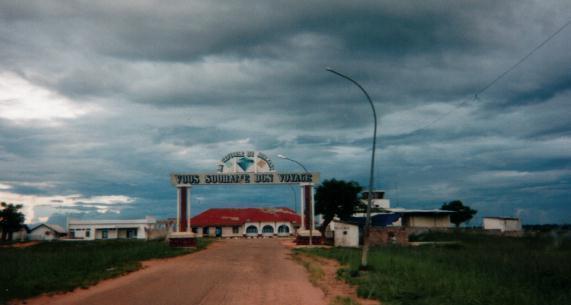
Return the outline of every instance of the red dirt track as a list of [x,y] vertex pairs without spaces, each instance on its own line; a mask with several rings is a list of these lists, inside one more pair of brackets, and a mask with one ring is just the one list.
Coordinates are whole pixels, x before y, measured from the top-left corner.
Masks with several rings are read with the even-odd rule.
[[208,249],[192,254],[170,259],[152,261],[145,263],[146,268],[119,278],[104,281],[88,289],[78,289],[73,292],[54,296],[44,296],[29,300],[26,304],[74,304],[91,305],[118,304],[122,305],[139,304],[143,305],[160,304],[170,305],[181,304],[206,305],[210,304],[255,305],[291,305],[295,304],[314,305],[326,304],[325,296],[319,288],[312,286],[304,269],[290,258],[289,250],[278,239],[242,239],[240,240],[226,240],[214,243]]

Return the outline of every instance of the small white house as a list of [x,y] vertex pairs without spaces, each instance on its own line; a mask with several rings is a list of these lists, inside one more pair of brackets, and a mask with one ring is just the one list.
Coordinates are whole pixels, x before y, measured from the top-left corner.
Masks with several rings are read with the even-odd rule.
[[63,237],[66,235],[66,231],[58,225],[54,224],[39,224],[31,229],[27,236],[29,240],[34,240],[49,241]]
[[505,217],[483,217],[483,224],[484,230],[498,230],[501,232],[510,232],[521,231],[522,227],[521,222],[519,218]]
[[146,217],[145,219],[125,220],[75,220],[69,219],[68,224],[69,238],[74,239],[92,240],[107,239],[148,239],[148,232],[155,228],[157,222],[155,218],[151,217]]
[[330,227],[334,233],[334,245],[338,247],[359,247],[359,226],[356,224],[335,220],[330,223]]

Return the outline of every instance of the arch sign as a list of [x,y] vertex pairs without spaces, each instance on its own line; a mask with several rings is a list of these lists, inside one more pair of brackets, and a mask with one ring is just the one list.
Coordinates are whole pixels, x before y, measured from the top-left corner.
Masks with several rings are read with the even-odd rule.
[[216,173],[171,173],[171,182],[177,189],[177,221],[176,232],[173,232],[169,238],[171,245],[187,247],[195,245],[195,239],[190,227],[190,189],[196,185],[230,185],[234,184],[243,185],[288,184],[299,184],[301,188],[301,212],[302,226],[298,232],[298,243],[306,243],[315,238],[320,242],[320,236],[318,231],[314,231],[313,222],[314,215],[313,198],[313,185],[319,182],[319,172],[292,172],[282,173],[276,171],[272,162],[264,153],[253,151],[238,151],[227,154],[218,164]]
[[279,173],[275,171],[274,166],[270,159],[264,154],[260,152],[248,151],[241,151],[227,154],[218,164],[218,171],[215,173],[176,173],[171,175],[171,183],[176,186],[208,185],[219,184],[288,184],[311,183],[318,183],[319,179],[319,173]]

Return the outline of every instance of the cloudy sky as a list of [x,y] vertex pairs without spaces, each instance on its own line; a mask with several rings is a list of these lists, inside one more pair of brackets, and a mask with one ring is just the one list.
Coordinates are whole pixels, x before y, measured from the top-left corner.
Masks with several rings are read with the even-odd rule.
[[[281,153],[300,161],[323,178],[352,179],[366,186],[372,138],[372,117],[368,103],[354,85],[324,70],[330,66],[357,79],[371,94],[380,118],[375,187],[385,189],[394,206],[431,209],[456,198],[479,210],[478,216],[495,215],[521,216],[525,223],[558,223],[571,221],[571,25],[561,32],[474,100],[476,94],[571,19],[571,4],[568,0],[456,1],[20,1],[0,0],[0,200],[24,204],[28,222],[61,221],[66,213],[75,217],[131,218],[148,216],[173,217],[176,213],[176,192],[169,183],[169,172],[214,172],[217,162],[229,151],[260,150],[272,158],[278,170],[297,171],[296,164],[275,157]],[[265,206],[296,206],[297,193],[286,186],[234,187],[197,187],[192,190],[193,214],[210,207]]]

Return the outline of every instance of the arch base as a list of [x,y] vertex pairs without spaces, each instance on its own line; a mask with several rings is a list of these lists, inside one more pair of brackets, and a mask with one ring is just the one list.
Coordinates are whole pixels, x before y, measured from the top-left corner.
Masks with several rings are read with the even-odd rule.
[[[296,242],[297,245],[309,245],[310,235],[310,231],[308,230],[298,230],[295,242]],[[317,230],[313,230],[311,235],[312,244],[315,245],[321,245],[323,241],[322,237],[321,232]]]
[[170,247],[189,248],[195,248],[196,246],[196,238],[194,233],[190,232],[174,232],[169,235],[168,240]]

